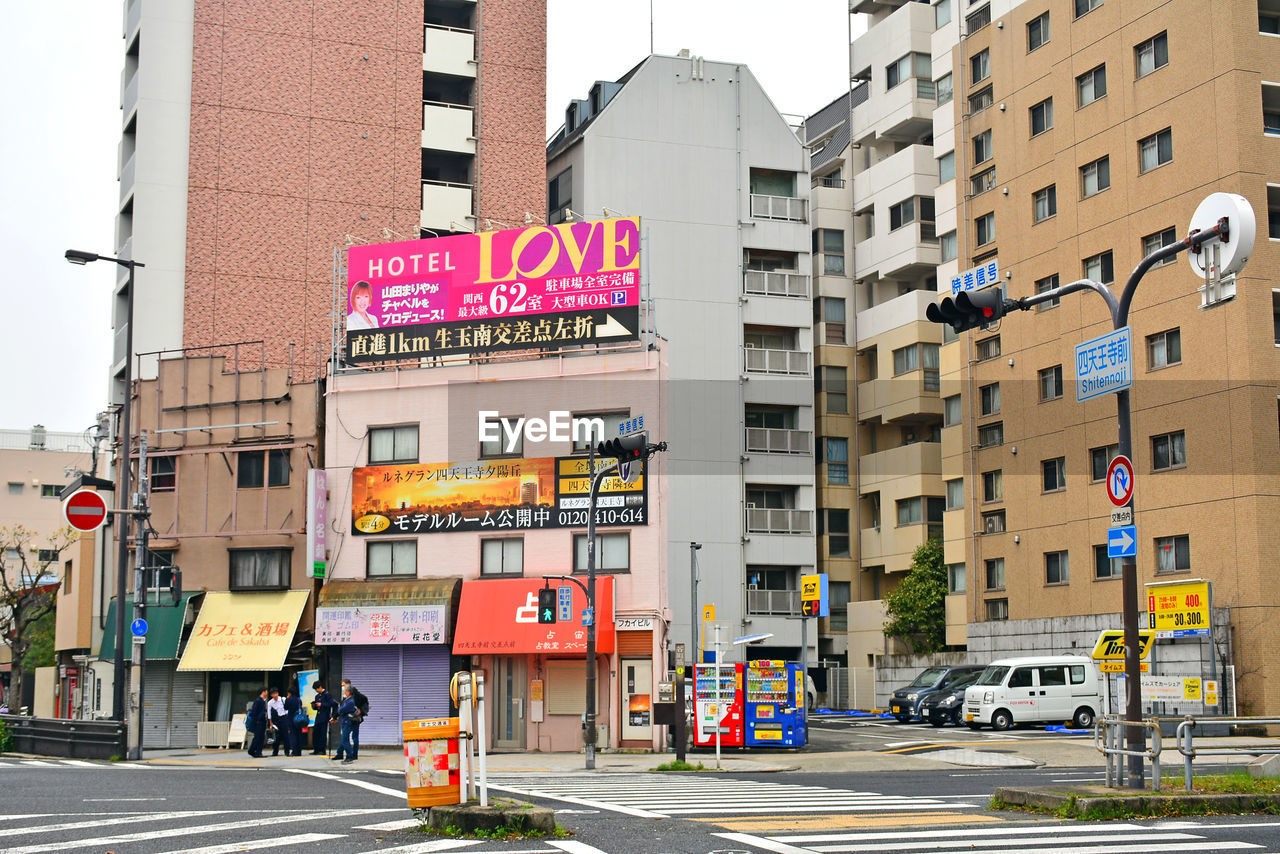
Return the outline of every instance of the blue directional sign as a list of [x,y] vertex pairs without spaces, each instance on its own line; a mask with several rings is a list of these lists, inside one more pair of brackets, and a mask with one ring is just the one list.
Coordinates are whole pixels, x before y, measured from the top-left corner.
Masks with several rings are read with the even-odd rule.
[[557,587],[557,621],[567,623],[572,620],[572,588],[567,585]]
[[1131,331],[1129,327],[1125,327],[1075,346],[1077,400],[1081,401],[1130,388],[1133,380]]
[[136,637],[143,637],[147,634],[148,628],[148,624],[146,620],[141,618],[137,618],[132,621],[131,626],[132,635]]
[[589,608],[584,608],[582,611],[582,625],[587,628],[593,624],[593,609]]
[[1108,558],[1136,557],[1137,540],[1136,535],[1136,525],[1112,527],[1108,529]]

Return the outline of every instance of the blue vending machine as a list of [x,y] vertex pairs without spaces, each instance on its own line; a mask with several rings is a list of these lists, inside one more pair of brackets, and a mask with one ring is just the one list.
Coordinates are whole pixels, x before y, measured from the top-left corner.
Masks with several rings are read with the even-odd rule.
[[747,663],[745,677],[745,746],[803,747],[807,740],[803,703],[804,693],[804,677],[799,663],[761,660]]

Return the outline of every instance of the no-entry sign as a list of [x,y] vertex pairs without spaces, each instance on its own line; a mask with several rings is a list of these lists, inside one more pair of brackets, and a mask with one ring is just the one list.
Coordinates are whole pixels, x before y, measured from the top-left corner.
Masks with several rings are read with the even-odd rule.
[[73,493],[64,501],[63,508],[64,517],[69,525],[77,530],[84,532],[95,531],[104,524],[107,516],[107,502],[100,493],[87,489],[80,489]]

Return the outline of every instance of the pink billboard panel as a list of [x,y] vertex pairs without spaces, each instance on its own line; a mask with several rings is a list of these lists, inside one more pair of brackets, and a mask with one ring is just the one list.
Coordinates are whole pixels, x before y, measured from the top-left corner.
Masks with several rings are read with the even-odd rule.
[[617,218],[373,245],[352,245],[348,251],[347,357],[352,363],[512,349],[530,349],[638,339],[639,302],[639,218]]

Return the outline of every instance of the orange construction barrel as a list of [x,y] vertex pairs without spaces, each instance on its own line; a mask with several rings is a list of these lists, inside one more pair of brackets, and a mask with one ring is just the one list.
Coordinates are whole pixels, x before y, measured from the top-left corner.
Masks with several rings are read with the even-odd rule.
[[459,746],[459,717],[402,721],[407,796],[409,808],[423,808],[437,805],[460,803]]

